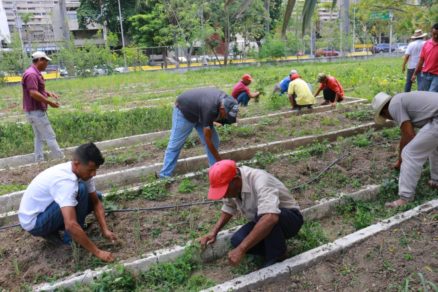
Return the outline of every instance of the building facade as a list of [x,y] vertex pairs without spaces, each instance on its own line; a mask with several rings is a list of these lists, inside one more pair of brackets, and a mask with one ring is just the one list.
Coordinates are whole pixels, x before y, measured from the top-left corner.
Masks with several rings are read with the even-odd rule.
[[98,35],[101,26],[95,25],[90,25],[85,29],[80,29],[77,20],[77,10],[81,4],[79,0],[1,0],[6,14],[7,23],[11,33],[20,32],[24,48],[29,52],[36,49],[46,51],[54,51],[58,50],[61,44],[72,37],[76,45],[81,46],[88,41],[95,44],[104,44],[103,38]]

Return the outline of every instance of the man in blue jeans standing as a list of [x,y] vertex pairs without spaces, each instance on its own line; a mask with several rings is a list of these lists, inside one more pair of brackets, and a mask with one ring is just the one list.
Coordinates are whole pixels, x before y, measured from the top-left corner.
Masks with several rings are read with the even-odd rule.
[[181,94],[177,99],[173,110],[171,134],[164,158],[163,166],[158,177],[163,178],[170,177],[175,169],[180,152],[183,147],[186,140],[194,128],[196,129],[207,154],[209,165],[213,165],[217,161],[221,160],[218,150],[219,144],[219,137],[214,127],[214,121],[223,124],[231,124],[236,122],[238,110],[238,103],[224,92],[215,88],[199,88],[187,91]]
[[425,42],[422,48],[417,66],[412,76],[411,81],[414,82],[417,77],[417,75],[421,74],[421,79],[420,83],[421,91],[438,92],[438,23],[435,23],[432,28],[432,38]]
[[286,240],[296,235],[299,231],[303,223],[303,218],[297,203],[284,184],[272,175],[263,170],[243,166],[237,167],[235,161],[229,160],[222,160],[214,164],[209,171],[210,188],[207,197],[212,200],[224,199],[220,217],[210,233],[199,240],[203,249],[208,245],[214,243],[219,232],[239,210],[249,221],[233,234],[231,241],[233,248],[228,254],[228,260],[231,265],[238,265],[247,253],[264,257],[264,267],[268,266],[285,259],[287,250]]
[[18,216],[22,228],[34,236],[39,236],[49,240],[61,242],[60,231],[64,230],[63,243],[70,244],[72,239],[94,255],[105,262],[110,262],[115,259],[110,252],[99,249],[88,237],[83,229],[86,216],[93,211],[100,226],[101,231],[104,237],[115,242],[116,236],[108,228],[105,218],[104,209],[96,190],[93,178],[99,166],[103,164],[104,160],[99,149],[92,142],[79,146],[74,153],[73,160],[65,163],[59,164],[45,170],[34,178],[25,191],[21,201]]

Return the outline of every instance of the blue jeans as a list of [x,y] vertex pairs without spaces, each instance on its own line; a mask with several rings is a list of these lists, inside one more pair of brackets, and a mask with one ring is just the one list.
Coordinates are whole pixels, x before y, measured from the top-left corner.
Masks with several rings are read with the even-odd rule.
[[[64,221],[61,210],[59,206],[56,202],[52,202],[44,211],[38,215],[35,227],[30,231],[31,235],[45,237],[57,232],[65,229]],[[78,223],[82,228],[84,225],[86,216],[93,211],[93,207],[88,192],[87,188],[84,182],[79,182],[78,192],[77,199],[78,203],[75,208]],[[69,234],[65,232],[64,237],[64,242],[67,243],[71,242],[71,238]],[[102,199],[101,193],[97,193],[100,200]]]
[[[217,161],[208,148],[206,144],[202,125],[188,121],[177,107],[174,106],[172,118],[172,127],[170,137],[165,154],[164,159],[163,166],[159,174],[160,178],[170,177],[175,169],[180,152],[183,147],[186,140],[194,128],[196,129],[207,154],[210,167]],[[219,145],[219,137],[214,127],[211,127],[212,133],[212,141],[215,148],[218,149]]]
[[424,72],[420,74],[422,75],[421,79],[421,90],[423,91],[438,92],[438,75],[427,73]]
[[[248,253],[265,257],[265,266],[275,263],[284,255],[287,249],[286,240],[296,235],[299,231],[303,223],[303,218],[299,210],[280,208],[281,212],[279,215],[279,221],[265,238],[249,250]],[[234,233],[231,239],[231,243],[233,247],[239,246],[242,241],[248,236],[262,216],[258,216],[255,221],[247,223]]]
[[[412,87],[412,83],[411,79],[413,74],[415,70],[415,68],[413,69],[409,69],[407,70],[406,81],[404,91],[406,92],[410,92]],[[421,82],[421,74],[419,74],[416,79],[417,86],[417,90],[421,90],[421,86],[420,88]]]
[[243,106],[247,106],[250,99],[249,95],[245,92],[241,92],[238,96],[237,98],[238,104]]

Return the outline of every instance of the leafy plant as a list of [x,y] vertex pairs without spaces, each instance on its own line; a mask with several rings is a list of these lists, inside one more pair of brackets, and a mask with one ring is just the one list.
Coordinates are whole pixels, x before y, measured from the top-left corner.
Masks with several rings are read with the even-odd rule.
[[196,188],[196,185],[188,178],[184,178],[179,185],[178,190],[178,192],[186,194],[189,193],[193,192]]
[[275,155],[269,152],[257,152],[254,157],[255,164],[256,166],[261,168],[265,168],[269,165],[275,162],[277,159]]

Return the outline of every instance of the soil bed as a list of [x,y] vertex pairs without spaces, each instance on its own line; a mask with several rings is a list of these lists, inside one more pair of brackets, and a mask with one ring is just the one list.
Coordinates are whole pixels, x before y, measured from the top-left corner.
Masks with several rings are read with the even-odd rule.
[[[326,112],[313,114],[293,116],[288,118],[277,117],[261,119],[255,124],[219,127],[218,130],[221,141],[220,148],[221,151],[269,142],[314,134],[322,134],[327,132],[355,126],[372,120],[372,116],[367,108],[363,109],[363,105],[353,105],[353,106],[342,108],[334,112]],[[144,144],[124,147],[119,149],[105,151],[106,163],[99,169],[98,174],[102,174],[133,167],[147,165],[163,161],[164,154],[168,141],[168,136],[157,140],[151,144]],[[54,162],[47,162],[35,165],[0,171],[0,184],[6,185],[17,184],[27,185],[38,173],[54,164]],[[181,150],[180,158],[184,158],[204,154],[204,148],[201,144],[197,134],[193,133],[185,145],[185,149]]]
[[422,215],[388,231],[382,233],[360,244],[340,255],[326,260],[309,269],[297,274],[264,286],[253,291],[370,291],[435,291],[428,281],[434,283],[436,289],[438,282],[438,211],[436,210]]
[[[318,173],[342,154],[349,150],[351,154],[328,171],[318,180],[302,189],[292,192],[303,209],[317,203],[318,199],[331,197],[341,192],[350,192],[360,189],[362,185],[382,183],[386,178],[393,179],[394,174],[388,169],[396,158],[395,151],[396,141],[383,136],[394,136],[392,128],[384,131],[362,135],[343,140],[331,148],[324,144],[314,144],[298,156],[290,156],[275,161],[271,154],[261,153],[258,158],[259,162],[255,167],[264,167],[285,182],[288,187],[299,185]],[[196,238],[208,232],[219,216],[220,203],[213,205],[206,205],[156,212],[111,213],[108,217],[108,225],[119,237],[119,243],[113,247],[100,238],[98,227],[93,217],[87,232],[96,241],[98,246],[112,250],[119,261],[136,257],[149,251],[184,243],[190,239]],[[101,266],[103,263],[91,256],[81,248],[70,248],[63,246],[53,246],[41,239],[33,237],[27,233],[15,228],[0,233],[0,259],[3,265],[3,271],[0,277],[0,288],[12,289],[65,276],[79,270]],[[105,200],[106,208],[127,208],[150,207],[160,205],[178,204],[183,202],[205,200],[209,183],[205,176],[173,182],[165,188],[159,187],[145,190],[139,195],[127,194]],[[244,223],[244,218],[236,218],[229,227]],[[369,145],[361,147],[355,145],[367,138]]]

